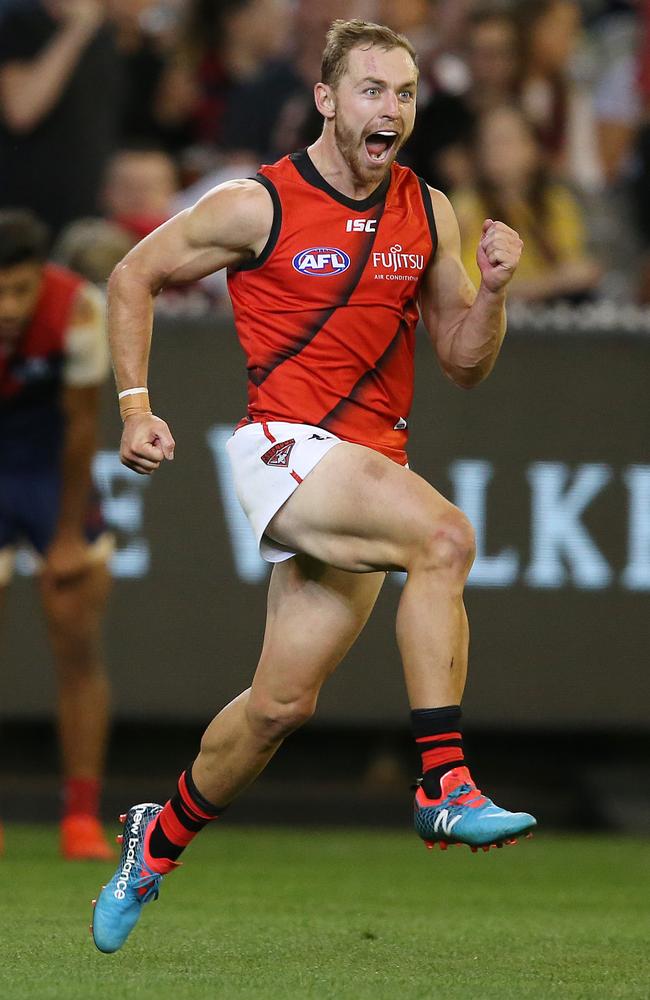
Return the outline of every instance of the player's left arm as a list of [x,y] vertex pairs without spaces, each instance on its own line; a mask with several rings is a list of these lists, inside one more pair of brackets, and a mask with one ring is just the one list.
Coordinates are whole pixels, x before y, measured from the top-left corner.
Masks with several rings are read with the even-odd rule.
[[478,292],[469,278],[461,261],[461,247],[458,223],[448,199],[439,191],[429,188],[438,235],[438,247],[423,279],[420,292],[420,307],[421,315],[435,348],[440,365],[447,376],[457,385],[469,389],[484,379],[492,370],[502,344],[506,329],[505,299],[507,286],[518,264],[523,245],[517,233],[503,223],[489,219],[484,222],[477,253],[477,261],[481,274],[481,283]]
[[83,574],[90,567],[91,557],[85,534],[85,526],[91,482],[92,461],[96,450],[101,386],[109,372],[109,361],[105,322],[105,305],[103,296],[93,285],[83,285],[78,292],[66,336],[62,396],[65,424],[62,458],[62,487],[59,515],[55,534],[46,554],[45,572],[60,581]]

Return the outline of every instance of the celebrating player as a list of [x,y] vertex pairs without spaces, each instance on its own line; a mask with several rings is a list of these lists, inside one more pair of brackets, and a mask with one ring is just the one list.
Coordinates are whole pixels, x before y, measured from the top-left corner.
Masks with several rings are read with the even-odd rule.
[[477,253],[482,280],[477,294],[460,263],[458,226],[447,199],[394,160],[413,129],[418,71],[410,42],[386,27],[356,21],[335,21],[328,34],[315,101],[325,121],[321,137],[309,148],[263,168],[255,179],[224,184],[142,241],[115,271],[109,293],[109,328],[123,419],[122,461],[144,475],[174,457],[174,439],[165,422],[151,413],[146,389],[153,297],[166,283],[192,280],[227,266],[237,331],[247,357],[249,410],[227,445],[237,490],[265,558],[273,564],[264,644],[252,685],[217,715],[204,734],[199,755],[180,778],[176,792],[164,807],[149,803],[133,806],[125,820],[123,853],[117,872],[97,901],[93,922],[94,941],[101,951],[117,951],[191,839],[257,777],[287,735],[312,716],[321,686],[358,636],[372,610],[388,569],[407,571],[397,617],[397,635],[423,774],[415,805],[415,828],[428,843],[502,844],[536,825],[533,816],[499,809],[476,788],[463,753],[460,705],[467,667],[468,629],[461,595],[473,559],[473,531],[465,516],[408,467],[405,449],[413,386],[414,330],[420,314],[444,372],[458,385],[469,388],[487,376],[495,363],[505,331],[504,293],[523,248],[518,235],[499,221],[486,220]]
[[97,505],[91,502],[90,479],[91,461],[96,447],[99,389],[108,372],[103,295],[79,276],[45,262],[47,234],[44,226],[27,211],[0,212],[0,604],[11,577],[16,542],[28,541],[40,557],[39,587],[57,669],[58,689],[58,723],[64,774],[64,814],[61,826],[61,850],[66,859],[111,859],[112,852],[105,840],[98,817],[98,799],[107,728],[108,684],[100,652],[99,631],[110,584],[106,563],[111,539],[104,531]]

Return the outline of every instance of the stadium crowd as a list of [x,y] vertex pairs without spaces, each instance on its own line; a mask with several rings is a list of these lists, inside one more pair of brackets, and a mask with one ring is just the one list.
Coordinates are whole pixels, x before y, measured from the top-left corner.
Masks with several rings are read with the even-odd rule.
[[[450,195],[459,219],[466,265],[474,275],[473,247],[484,216],[500,218],[518,230],[526,242],[526,254],[510,296],[525,303],[583,302],[604,298],[642,304],[650,303],[650,131],[647,114],[650,100],[650,4],[643,0],[403,0],[398,4],[377,0],[117,0],[0,0],[0,207],[29,207],[51,227],[54,258],[101,284],[128,247],[205,190],[225,179],[253,174],[260,162],[270,162],[314,140],[321,128],[312,100],[326,28],[334,18],[355,16],[382,22],[408,35],[418,49],[420,73],[418,125],[401,157],[420,174]],[[168,308],[192,311],[210,308],[223,297],[224,284],[218,280],[165,300]]]

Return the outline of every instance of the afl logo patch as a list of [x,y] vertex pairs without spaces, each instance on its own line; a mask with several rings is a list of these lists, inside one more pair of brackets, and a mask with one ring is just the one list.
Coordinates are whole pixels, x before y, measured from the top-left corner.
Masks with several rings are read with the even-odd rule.
[[314,276],[332,276],[343,272],[350,267],[350,257],[340,249],[328,247],[315,247],[301,251],[295,255],[292,262],[294,269],[303,274]]

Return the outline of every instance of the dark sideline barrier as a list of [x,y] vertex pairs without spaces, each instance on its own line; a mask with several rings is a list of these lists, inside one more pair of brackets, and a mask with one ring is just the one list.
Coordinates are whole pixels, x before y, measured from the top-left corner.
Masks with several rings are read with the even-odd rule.
[[[467,512],[477,530],[478,552],[467,593],[472,639],[465,712],[472,725],[520,728],[648,728],[650,697],[647,644],[650,596],[650,335],[607,325],[591,331],[588,322],[574,324],[567,322],[514,324],[492,377],[469,393],[455,388],[440,374],[424,332],[419,334],[415,404],[411,416],[410,465]],[[233,494],[223,444],[245,408],[244,360],[229,320],[159,321],[154,341],[150,387],[155,410],[169,421],[177,441],[176,460],[148,481],[126,471],[118,460],[119,424],[111,389],[107,387],[103,444],[94,469],[107,519],[119,544],[113,564],[116,585],[107,626],[107,646],[118,717],[195,721],[206,719],[250,682],[263,632],[267,567],[259,560]],[[318,717],[323,723],[402,725],[407,711],[393,627],[401,580],[389,578],[367,630],[322,694]],[[0,651],[0,716],[16,718],[47,715],[54,700],[53,676],[26,555],[8,600]]]

